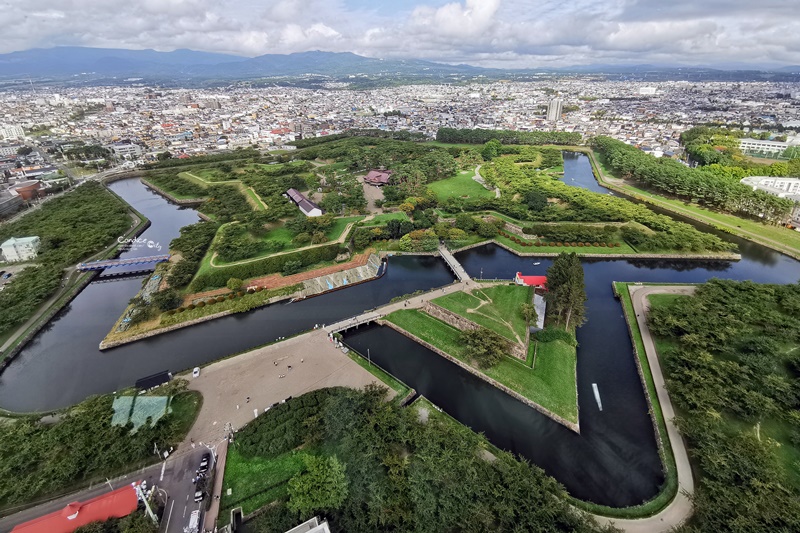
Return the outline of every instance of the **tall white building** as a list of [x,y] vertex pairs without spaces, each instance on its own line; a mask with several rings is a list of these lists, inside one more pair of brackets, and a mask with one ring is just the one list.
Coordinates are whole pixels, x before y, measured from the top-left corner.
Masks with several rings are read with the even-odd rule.
[[5,139],[20,139],[24,138],[24,131],[21,126],[11,125],[5,125],[0,128],[0,138]]
[[563,100],[559,98],[555,98],[550,101],[548,106],[547,115],[547,120],[555,122],[560,121],[563,109]]
[[37,235],[32,237],[18,238],[11,238],[1,244],[0,249],[5,260],[11,262],[31,260],[37,256],[38,251],[40,244],[40,239]]

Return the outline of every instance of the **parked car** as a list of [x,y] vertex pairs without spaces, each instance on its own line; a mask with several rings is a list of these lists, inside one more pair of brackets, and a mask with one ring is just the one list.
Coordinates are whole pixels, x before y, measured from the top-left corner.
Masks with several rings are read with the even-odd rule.
[[2,277],[2,279],[7,279],[11,277],[12,277],[12,273],[9,272],[9,273],[4,274]]
[[199,377],[200,375],[200,368],[195,366],[192,372],[192,377],[195,378]]
[[198,471],[200,473],[204,473],[208,471],[210,459],[210,455],[209,453],[205,453],[202,457]]
[[204,493],[201,491],[196,491],[194,497],[194,501],[197,502],[201,502],[204,498]]

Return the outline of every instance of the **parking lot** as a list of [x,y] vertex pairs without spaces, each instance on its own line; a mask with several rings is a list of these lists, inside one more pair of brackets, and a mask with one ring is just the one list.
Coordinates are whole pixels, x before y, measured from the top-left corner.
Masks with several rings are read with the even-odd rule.
[[[31,263],[15,264],[8,264],[0,263],[0,291],[6,285],[14,280],[14,276],[26,268],[30,266],[37,266]],[[11,276],[7,277],[8,274],[11,274]]]

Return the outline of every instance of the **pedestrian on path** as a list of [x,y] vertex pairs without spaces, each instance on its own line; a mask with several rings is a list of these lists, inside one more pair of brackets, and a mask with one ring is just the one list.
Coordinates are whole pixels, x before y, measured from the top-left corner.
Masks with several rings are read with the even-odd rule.
[[250,398],[248,395],[246,398],[246,403],[249,403],[250,402]]

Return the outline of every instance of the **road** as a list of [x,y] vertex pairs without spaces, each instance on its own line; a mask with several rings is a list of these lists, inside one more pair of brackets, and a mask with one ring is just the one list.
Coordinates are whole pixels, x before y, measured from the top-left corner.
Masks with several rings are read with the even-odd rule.
[[0,519],[0,532],[7,532],[17,525],[38,517],[60,510],[70,503],[76,501],[82,502],[121,487],[126,483],[145,480],[148,487],[156,486],[166,491],[168,497],[160,531],[164,533],[183,533],[183,528],[188,522],[191,511],[199,508],[200,504],[194,502],[195,487],[192,481],[203,454],[209,450],[198,445],[194,448],[189,447],[185,452],[172,454],[167,460],[111,480],[107,483],[96,484],[91,487],[47,502]]
[[684,522],[691,516],[693,510],[690,498],[694,490],[694,482],[687,451],[683,439],[674,423],[675,413],[669,397],[653,340],[646,322],[646,315],[649,309],[648,296],[654,294],[672,294],[689,295],[694,293],[695,286],[641,286],[629,285],[633,305],[648,361],[663,415],[666,422],[668,438],[675,458],[678,480],[678,494],[662,511],[651,517],[633,520],[613,519],[596,516],[595,518],[602,524],[610,523],[628,533],[657,533],[670,531]]

